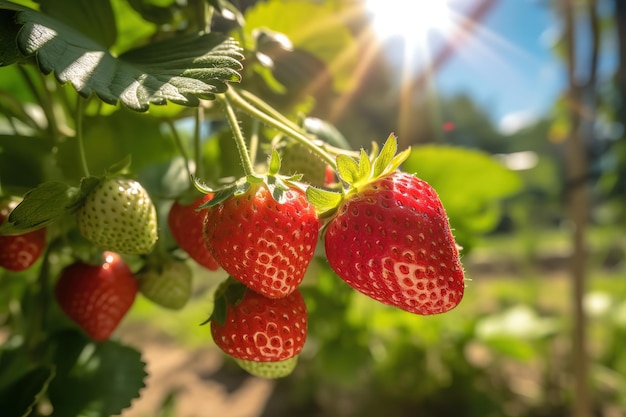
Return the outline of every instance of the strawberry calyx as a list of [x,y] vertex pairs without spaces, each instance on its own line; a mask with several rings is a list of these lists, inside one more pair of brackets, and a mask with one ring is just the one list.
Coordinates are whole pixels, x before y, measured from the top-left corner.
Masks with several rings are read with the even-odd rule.
[[391,132],[380,151],[374,145],[370,156],[362,148],[358,160],[345,154],[339,154],[336,159],[337,171],[343,185],[342,190],[338,192],[312,187],[308,187],[306,191],[307,198],[317,209],[322,219],[332,216],[343,201],[352,195],[357,194],[373,182],[396,171],[411,153],[409,148],[397,154],[397,137]]
[[263,362],[246,360],[235,358],[233,358],[239,367],[252,375],[263,378],[270,379],[274,379],[283,378],[290,375],[294,370],[298,362],[299,354],[290,358],[283,360],[271,362]]
[[285,192],[291,189],[296,188],[304,191],[303,184],[298,181],[303,177],[299,174],[288,176],[279,174],[281,163],[280,154],[273,148],[269,158],[268,169],[267,173],[263,174],[251,173],[240,178],[234,182],[222,187],[214,189],[203,183],[198,178],[194,178],[194,186],[201,192],[206,194],[213,193],[213,198],[199,207],[199,210],[215,206],[223,202],[233,196],[237,197],[243,195],[252,187],[265,186],[270,192],[275,201],[281,204],[286,201]]
[[249,289],[243,284],[238,281],[231,276],[229,276],[226,280],[221,283],[216,290],[214,296],[214,306],[213,311],[209,317],[199,325],[204,325],[214,321],[223,326],[225,324],[228,305],[235,306],[241,302],[246,293]]

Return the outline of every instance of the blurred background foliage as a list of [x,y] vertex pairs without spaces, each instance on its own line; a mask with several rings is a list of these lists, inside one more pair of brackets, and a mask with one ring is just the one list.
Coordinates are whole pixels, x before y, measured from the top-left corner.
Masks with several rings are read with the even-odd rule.
[[[47,12],[107,46],[114,54],[203,25],[207,5],[212,6],[211,29],[231,34],[244,48],[245,59],[240,88],[254,93],[294,121],[320,120],[337,129],[330,134],[353,149],[370,149],[395,130],[402,146],[413,149],[403,169],[417,174],[438,190],[463,251],[463,260],[469,280],[464,301],[455,310],[437,317],[419,317],[378,304],[352,291],[331,272],[320,253],[309,270],[303,289],[310,314],[309,338],[295,374],[277,383],[266,407],[255,415],[290,416],[516,416],[551,417],[576,415],[572,368],[573,295],[568,270],[572,247],[567,195],[573,187],[587,187],[590,192],[589,230],[585,244],[590,266],[585,296],[591,415],[611,417],[626,416],[626,353],[621,345],[626,336],[625,221],[626,148],[623,125],[626,112],[626,70],[620,65],[613,76],[591,87],[596,105],[587,121],[592,127],[584,141],[589,173],[574,184],[566,177],[567,139],[572,129],[565,92],[552,111],[515,133],[505,134],[496,127],[485,109],[468,94],[444,96],[415,82],[407,101],[398,85],[398,70],[386,59],[383,48],[372,48],[367,12],[359,1],[290,1],[110,0],[110,13],[89,15],[99,26],[84,25],[84,1],[20,1],[19,3]],[[52,76],[43,76],[33,65],[0,66],[0,180],[4,194],[20,195],[46,180],[60,180],[77,184],[82,176],[75,142],[73,113],[77,94],[70,85],[59,85]],[[173,199],[188,187],[184,161],[175,141],[180,140],[187,155],[191,155],[197,110],[170,103],[138,113],[119,105],[106,104],[91,95],[83,123],[88,164],[95,174],[131,154],[135,174],[155,198],[162,219]],[[209,330],[197,326],[211,311],[211,292],[224,276],[195,268],[195,299],[181,312],[171,313],[139,298],[125,324],[142,324],[168,335],[192,349],[211,345]],[[202,139],[200,177],[209,184],[220,184],[222,178],[241,175],[237,154],[221,112],[207,105],[199,126]],[[34,310],[27,301],[36,289],[37,268],[20,274],[0,270],[0,317],[18,317]],[[617,35],[613,53],[626,57],[626,13],[623,1],[615,0],[607,16],[598,16],[600,36]],[[265,152],[278,132],[240,113],[244,132],[257,132],[262,140],[257,162],[265,162]],[[0,387],[16,377],[6,352],[0,359]],[[575,2],[579,19],[585,19],[593,0]],[[554,55],[566,65],[565,39],[555,43]],[[22,322],[9,324],[27,334],[32,323],[26,316]],[[53,305],[48,322],[65,320]],[[545,1],[542,6],[562,10],[560,1]],[[33,378],[46,382],[51,376],[41,369]],[[224,363],[225,370],[243,378],[231,362]],[[62,256],[52,268],[58,272],[64,261]],[[410,123],[400,123],[400,115],[410,115]]]

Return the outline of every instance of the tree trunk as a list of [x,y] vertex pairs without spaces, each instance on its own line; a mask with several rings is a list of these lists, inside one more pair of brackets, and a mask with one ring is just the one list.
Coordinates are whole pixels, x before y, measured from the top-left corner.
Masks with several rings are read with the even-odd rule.
[[[592,403],[589,376],[589,363],[587,343],[587,320],[583,306],[583,300],[586,289],[587,265],[586,232],[589,216],[590,203],[588,185],[589,164],[587,158],[586,144],[591,144],[592,127],[596,106],[595,88],[599,42],[599,34],[598,19],[595,0],[590,0],[585,11],[591,35],[588,66],[582,69],[576,66],[584,60],[577,60],[576,52],[580,52],[580,46],[575,44],[577,21],[572,0],[561,0],[561,5],[565,20],[565,35],[568,83],[567,100],[569,111],[570,132],[566,145],[566,174],[568,213],[572,228],[572,242],[571,267],[573,327],[572,332],[572,353],[574,385],[574,399],[572,417],[592,417]],[[583,72],[587,80],[581,82],[576,76]]]

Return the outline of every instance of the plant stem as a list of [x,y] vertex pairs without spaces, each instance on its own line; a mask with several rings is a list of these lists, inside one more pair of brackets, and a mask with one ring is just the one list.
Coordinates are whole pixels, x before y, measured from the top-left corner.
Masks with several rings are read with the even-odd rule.
[[195,177],[202,177],[202,157],[201,136],[201,132],[202,126],[204,119],[204,110],[202,107],[198,107],[195,114],[194,135],[193,139],[194,149]]
[[83,125],[84,105],[82,97],[78,96],[77,98],[76,111],[76,117],[75,121],[76,125],[76,135],[83,174],[86,178],[90,176],[85,151],[83,135]]
[[189,159],[186,151],[182,142],[182,140],[172,120],[168,118],[166,122],[170,129],[174,138],[175,143],[184,160],[184,165],[188,175],[190,182],[193,175],[191,169],[189,165]]
[[[316,154],[328,164],[332,167],[336,167],[334,158],[323,149],[315,144],[312,139],[300,131],[300,128],[269,105],[250,93],[242,91],[240,95],[231,88],[226,91],[226,96],[239,108],[252,116],[277,129],[295,140]],[[248,101],[254,102],[253,106]]]
[[249,155],[244,138],[239,125],[239,121],[236,116],[227,96],[223,96],[222,101],[225,113],[235,140],[238,152],[245,175],[248,176],[255,174],[252,162]]
[[46,117],[48,124],[48,131],[53,142],[58,142],[59,132],[56,118],[50,94],[45,84],[45,78],[41,76],[42,85],[41,89],[43,92],[39,89],[26,69],[21,65],[17,65],[18,70],[41,107]]
[[252,125],[251,129],[250,140],[249,153],[251,161],[255,161],[257,156],[259,141],[259,120],[253,117],[252,121]]

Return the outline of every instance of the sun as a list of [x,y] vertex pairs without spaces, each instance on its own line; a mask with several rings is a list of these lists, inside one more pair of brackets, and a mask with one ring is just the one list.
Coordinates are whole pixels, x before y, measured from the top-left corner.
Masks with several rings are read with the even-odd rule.
[[402,37],[407,43],[414,44],[423,43],[431,31],[445,32],[449,27],[451,22],[450,11],[446,0],[419,0],[415,1],[397,0],[364,0],[365,9],[371,18],[371,27],[376,35],[383,40],[394,37]]

